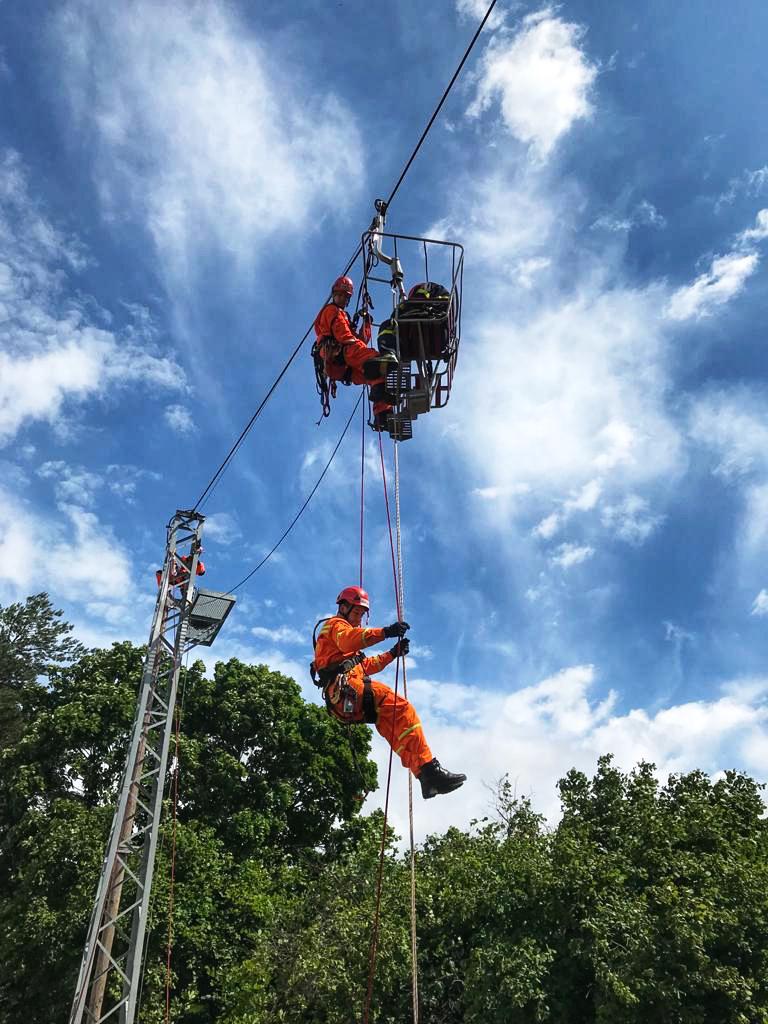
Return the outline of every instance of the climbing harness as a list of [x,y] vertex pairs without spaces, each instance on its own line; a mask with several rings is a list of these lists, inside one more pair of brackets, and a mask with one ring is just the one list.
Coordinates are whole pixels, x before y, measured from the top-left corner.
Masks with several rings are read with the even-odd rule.
[[[310,664],[310,675],[313,682],[320,690],[327,709],[332,715],[345,722],[359,721],[357,714],[359,710],[357,705],[358,697],[357,692],[348,680],[349,672],[364,660],[364,656],[359,653],[341,662],[319,669],[314,661]],[[370,690],[370,679],[364,677],[367,681],[367,689]]]
[[[316,339],[311,350],[315,374],[316,389],[321,401],[322,414],[321,419],[330,415],[330,401],[336,398],[338,382],[347,385],[351,384],[353,370],[347,367],[344,357],[344,345],[336,340],[331,332]],[[345,317],[352,331],[356,328],[345,309],[338,308],[331,324],[331,328],[340,315]],[[329,375],[327,371],[329,366],[338,368],[340,372],[338,376]],[[329,304],[323,307],[322,313]],[[319,313],[315,323],[319,318]]]
[[[320,398],[321,406],[321,419],[330,415],[330,402],[337,397],[337,383],[349,386],[353,379],[353,370],[346,362],[345,349],[351,342],[338,341],[333,333],[333,326],[340,316],[345,320],[350,330],[360,342],[368,346],[371,339],[371,316],[368,309],[372,307],[370,297],[361,283],[358,293],[358,307],[353,317],[344,309],[338,306],[325,334],[317,336],[311,350],[314,369],[316,390]],[[326,302],[314,322],[315,331],[320,331],[319,321],[326,309],[335,304]]]
[[[320,688],[327,710],[335,717],[346,723],[363,721],[369,724],[375,724],[378,716],[370,678],[367,674],[363,676],[363,691],[358,704],[358,693],[348,680],[350,670],[363,663],[366,657],[361,651],[341,661],[319,668],[314,661],[310,664],[310,676],[314,685]],[[336,616],[330,616],[319,620],[314,627],[312,641],[314,650],[317,644],[317,629],[323,624]]]

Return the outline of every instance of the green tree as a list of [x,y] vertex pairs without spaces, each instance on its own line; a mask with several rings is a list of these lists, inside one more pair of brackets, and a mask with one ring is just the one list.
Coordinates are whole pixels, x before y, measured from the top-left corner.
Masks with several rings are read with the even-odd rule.
[[[275,1024],[285,1022],[314,1022],[326,1024],[359,1024],[366,993],[383,822],[381,811],[345,827],[334,850],[289,869],[281,898],[276,904],[272,927],[262,932],[261,940],[230,978],[230,995],[222,1024]],[[411,1001],[410,982],[410,883],[407,868],[395,851],[393,831],[388,830],[384,861],[381,912],[371,1019],[384,1024],[394,1024],[409,1019]]]
[[[418,853],[417,905],[422,1024],[640,1024],[655,1019],[673,1024],[757,1024],[768,1020],[768,995],[765,984],[768,949],[768,854],[763,804],[757,784],[735,771],[715,782],[696,771],[658,783],[652,765],[642,764],[626,775],[604,757],[593,779],[573,770],[560,783],[564,817],[553,830],[503,783],[498,794],[498,820],[479,822],[467,833],[456,829],[430,838]],[[328,848],[314,863],[306,859],[288,872],[289,883],[272,904],[273,919],[240,967],[233,969],[222,1021],[228,1024],[304,1023],[347,1024],[359,1020],[366,979],[380,821],[356,822],[357,833],[338,856]],[[390,844],[385,862],[380,945],[374,999],[374,1020],[386,1022],[408,1019],[410,995],[408,864]]]
[[70,636],[72,627],[61,619],[61,610],[54,610],[46,594],[42,593],[27,598],[24,603],[15,603],[0,609],[0,749],[16,741],[20,736],[25,724],[45,695],[45,689],[39,683],[40,677],[46,677],[54,667],[72,662],[84,653],[82,646]]
[[[234,661],[217,667],[212,680],[206,679],[202,662],[192,666],[184,679],[176,869],[174,975],[175,1020],[218,1021],[229,970],[240,963],[272,917],[271,903],[288,864],[300,861],[306,849],[316,859],[336,824],[355,813],[360,782],[354,769],[349,740],[323,709],[305,703],[295,682],[262,666],[246,666]],[[82,655],[75,663],[50,670],[49,687],[22,735],[0,752],[0,1022],[38,1024],[67,1017],[134,713],[143,652],[127,643]],[[142,1019],[157,1021],[164,1005],[165,919],[171,844],[167,811],[158,861]],[[370,786],[375,778],[375,767],[367,760],[368,730],[357,730],[350,738]]]
[[560,783],[565,814],[551,841],[554,878],[550,911],[557,954],[552,971],[551,1003],[554,1020],[641,1023],[653,1019],[690,1024],[747,1024],[768,1019],[768,1002],[764,979],[768,946],[768,844],[759,787],[745,775],[731,771],[714,784],[702,771],[671,777],[665,787],[658,786],[651,764],[642,764],[627,776],[604,757],[593,780],[573,771]]
[[[563,817],[554,829],[501,783],[496,818],[430,837],[417,853],[417,897],[422,1024],[766,1024],[768,1022],[768,830],[760,787],[746,775],[730,771],[715,782],[699,771],[670,777],[664,785],[651,764],[623,774],[608,756],[600,759],[593,779],[573,770],[560,783]],[[265,665],[219,663],[210,679],[197,662],[183,676],[178,817],[174,823],[167,808],[158,853],[140,1021],[164,1022],[168,897],[174,862],[172,1018],[177,1024],[353,1024],[359,1020],[366,986],[382,828],[382,815],[358,816],[358,792],[375,784],[375,768],[367,759],[370,731],[358,727],[348,734],[319,707],[302,701],[298,685]],[[116,643],[109,651],[78,652],[66,626],[44,601],[24,619],[19,606],[0,622],[26,621],[28,628],[9,632],[2,660],[16,696],[19,722],[0,751],[0,1024],[66,1019],[135,707],[142,649]],[[382,860],[384,881],[372,1019],[388,1024],[410,1017],[410,868],[390,830]],[[19,658],[8,637],[28,643]]]

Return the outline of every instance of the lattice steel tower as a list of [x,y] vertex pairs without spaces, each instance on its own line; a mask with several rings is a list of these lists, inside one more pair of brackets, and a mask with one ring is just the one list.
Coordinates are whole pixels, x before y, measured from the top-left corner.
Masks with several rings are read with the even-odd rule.
[[195,645],[211,645],[235,600],[233,596],[195,588],[204,516],[193,511],[177,511],[167,528],[167,544],[127,760],[92,913],[69,1024],[98,1024],[108,1019],[124,1024],[134,1024],[136,1012],[160,817],[179,678],[184,654]]

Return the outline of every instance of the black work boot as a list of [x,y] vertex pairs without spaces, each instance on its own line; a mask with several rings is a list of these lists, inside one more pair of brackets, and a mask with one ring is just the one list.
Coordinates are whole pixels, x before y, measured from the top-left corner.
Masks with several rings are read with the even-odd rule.
[[433,760],[423,765],[418,776],[421,786],[423,799],[430,799],[436,795],[447,794],[459,788],[466,780],[466,775],[462,774],[452,773],[444,769],[435,757]]
[[374,431],[380,432],[389,430],[388,421],[390,415],[390,411],[385,411],[374,414],[369,424]]
[[398,396],[388,391],[385,383],[381,382],[371,386],[369,390],[370,396],[372,402],[385,402],[394,405],[398,403]]
[[396,355],[388,351],[380,353],[378,357],[373,357],[365,361],[362,365],[362,371],[366,380],[376,380],[380,378],[385,378],[390,369],[394,369],[399,365]]

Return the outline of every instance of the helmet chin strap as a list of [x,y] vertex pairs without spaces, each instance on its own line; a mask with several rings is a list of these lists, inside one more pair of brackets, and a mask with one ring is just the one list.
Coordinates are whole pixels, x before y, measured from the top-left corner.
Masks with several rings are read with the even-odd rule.
[[[341,602],[338,608],[338,614],[346,621],[350,621],[349,617],[354,607],[356,607],[346,602]],[[370,614],[370,609],[364,609],[364,615],[367,620]],[[346,605],[347,610],[342,612],[342,605]]]

